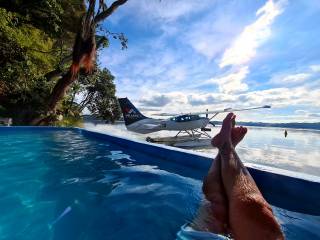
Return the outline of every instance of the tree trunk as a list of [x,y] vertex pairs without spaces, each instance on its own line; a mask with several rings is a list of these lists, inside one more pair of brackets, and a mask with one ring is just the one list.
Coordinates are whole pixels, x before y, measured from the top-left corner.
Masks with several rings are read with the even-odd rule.
[[71,70],[70,70],[60,79],[59,79],[52,92],[52,93],[49,98],[48,107],[47,112],[54,112],[56,109],[57,104],[65,95],[70,86],[77,78],[71,72]]
[[70,69],[66,74],[64,74],[62,78],[58,80],[58,81],[49,97],[49,100],[47,104],[48,107],[47,107],[45,116],[41,116],[31,120],[30,124],[33,125],[47,125],[51,120],[52,122],[53,118],[52,113],[54,113],[56,109],[56,107],[58,103],[65,95],[70,86],[76,79],[76,78],[72,73]]

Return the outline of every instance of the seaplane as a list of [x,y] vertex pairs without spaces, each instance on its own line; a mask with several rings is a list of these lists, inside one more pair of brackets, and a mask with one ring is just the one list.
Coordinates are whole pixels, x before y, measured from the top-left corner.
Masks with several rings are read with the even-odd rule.
[[[130,131],[142,134],[147,134],[159,131],[173,131],[177,132],[175,136],[171,137],[152,138],[147,136],[146,140],[149,142],[161,143],[172,146],[185,148],[207,146],[210,142],[211,136],[207,133],[212,130],[207,126],[211,125],[215,125],[210,121],[219,114],[229,112],[245,111],[272,107],[268,105],[246,108],[228,108],[221,110],[211,111],[207,110],[202,112],[184,113],[164,113],[154,114],[160,117],[170,117],[165,119],[159,119],[147,117],[140,112],[131,102],[128,98],[118,98],[119,103],[121,108],[126,128]],[[200,115],[206,115],[203,117]]]

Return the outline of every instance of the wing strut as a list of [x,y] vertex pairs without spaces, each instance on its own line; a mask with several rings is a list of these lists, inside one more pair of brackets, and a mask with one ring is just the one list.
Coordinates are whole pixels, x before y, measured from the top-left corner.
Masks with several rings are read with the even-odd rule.
[[214,117],[218,115],[220,113],[215,113],[210,119],[209,117],[209,121],[211,121]]

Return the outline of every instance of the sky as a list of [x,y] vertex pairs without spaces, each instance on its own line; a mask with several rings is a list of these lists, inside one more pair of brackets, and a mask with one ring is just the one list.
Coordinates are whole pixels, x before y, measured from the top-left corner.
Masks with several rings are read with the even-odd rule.
[[[102,27],[112,32],[124,33],[128,39],[128,48],[122,51],[119,41],[111,39],[109,47],[100,51],[98,58],[100,65],[109,69],[115,77],[118,97],[128,97],[147,117],[160,112],[176,113],[211,110],[218,110],[230,107],[234,108],[265,105],[271,105],[272,109],[264,109],[237,113],[238,121],[283,122],[320,122],[320,0],[315,0],[129,0],[109,18],[104,22]],[[221,114],[215,119],[220,120],[225,114]]]

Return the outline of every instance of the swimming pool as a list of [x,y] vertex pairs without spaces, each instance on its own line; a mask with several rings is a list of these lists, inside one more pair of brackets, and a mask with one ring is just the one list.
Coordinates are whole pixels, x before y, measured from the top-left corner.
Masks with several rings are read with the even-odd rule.
[[[79,129],[11,127],[12,128],[0,128],[0,194],[0,239],[169,239],[173,239],[183,224],[192,220],[203,197],[201,192],[202,178],[209,163],[208,159],[179,150],[174,151],[166,147],[157,147],[151,144],[143,144]],[[319,187],[318,178],[307,181],[274,174],[266,179],[260,170],[250,169],[253,175],[266,197],[278,207],[274,207],[275,213],[288,239],[320,239]],[[319,192],[310,194],[309,190]]]

